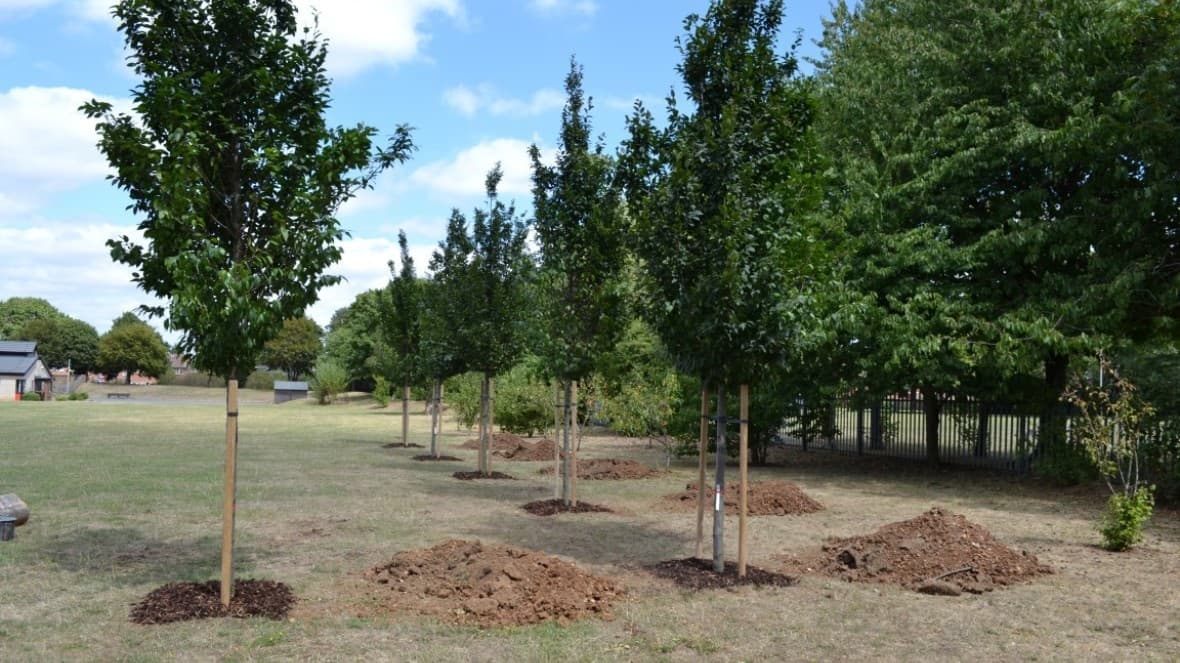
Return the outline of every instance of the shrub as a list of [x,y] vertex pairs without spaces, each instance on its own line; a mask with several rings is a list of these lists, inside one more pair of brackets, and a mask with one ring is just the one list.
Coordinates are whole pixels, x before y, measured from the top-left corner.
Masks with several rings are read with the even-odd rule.
[[[530,436],[547,431],[551,427],[553,415],[553,393],[549,385],[533,376],[530,366],[523,362],[496,380],[495,404],[495,421],[503,430],[520,435]],[[478,388],[476,392],[478,402]]]
[[340,364],[330,360],[323,360],[316,365],[311,383],[320,404],[325,405],[330,404],[337,396],[345,391],[349,383],[349,378],[347,372]]
[[43,400],[40,394],[36,392],[28,392],[21,395],[21,400],[23,401],[38,402]]
[[445,401],[455,416],[459,426],[469,429],[474,426],[479,416],[481,383],[482,376],[478,373],[471,372],[449,378],[446,382]]
[[379,375],[374,378],[374,387],[372,392],[372,396],[382,408],[388,407],[391,400],[391,394],[389,382],[382,376]]
[[1099,530],[1103,539],[1102,548],[1113,551],[1124,551],[1142,540],[1143,526],[1152,515],[1154,504],[1153,487],[1145,486],[1140,488],[1131,496],[1115,493],[1110,496]]
[[72,401],[83,400],[89,400],[89,393],[87,392],[76,391],[69,394],[68,399]]

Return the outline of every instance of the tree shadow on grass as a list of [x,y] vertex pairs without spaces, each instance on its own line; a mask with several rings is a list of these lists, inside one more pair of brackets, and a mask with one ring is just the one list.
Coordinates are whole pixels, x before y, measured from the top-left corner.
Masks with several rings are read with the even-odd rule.
[[[127,527],[96,527],[75,529],[51,535],[40,546],[41,553],[64,571],[92,574],[107,574],[117,584],[126,585],[188,581],[202,581],[219,576],[221,535],[209,535],[196,538],[163,539],[146,536],[139,529]],[[235,547],[235,573],[237,577],[247,577],[258,562],[275,558],[278,552],[237,543]]]

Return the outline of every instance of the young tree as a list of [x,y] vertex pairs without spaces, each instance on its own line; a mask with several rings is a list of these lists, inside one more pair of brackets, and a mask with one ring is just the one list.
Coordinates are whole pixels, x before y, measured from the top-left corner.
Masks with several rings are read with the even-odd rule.
[[323,331],[315,321],[305,316],[284,320],[282,327],[274,338],[266,342],[260,357],[262,362],[273,368],[279,368],[285,372],[289,380],[296,380],[300,376],[310,373],[323,349]]
[[621,195],[615,184],[613,161],[605,152],[601,139],[591,146],[590,101],[586,99],[582,87],[583,69],[572,59],[565,83],[567,101],[563,110],[561,132],[554,167],[543,164],[538,146],[529,147],[533,170],[534,226],[540,245],[542,317],[545,334],[544,358],[549,370],[562,382],[565,423],[563,427],[562,498],[567,507],[571,502],[575,472],[571,467],[571,432],[576,416],[576,405],[571,409],[575,384],[592,373],[597,358],[616,344],[626,321],[619,278],[626,258]]
[[114,327],[99,339],[97,363],[100,370],[111,375],[126,371],[126,384],[131,384],[132,373],[138,372],[144,375],[158,378],[171,369],[168,349],[158,332],[149,325],[142,322],[125,322]]
[[[798,67],[792,51],[781,55],[775,48],[783,14],[781,1],[720,0],[713,2],[704,17],[692,15],[685,22],[686,34],[678,45],[684,60],[677,66],[693,109],[683,113],[673,96],[669,96],[667,129],[655,130],[650,115],[639,105],[629,120],[630,133],[622,154],[629,209],[634,216],[638,252],[644,262],[650,299],[647,315],[680,368],[700,378],[717,397],[717,454],[715,491],[725,491],[726,388],[756,381],[790,355],[806,312],[809,251],[804,222],[815,197],[808,134],[812,111],[809,92],[794,79]],[[713,563],[715,571],[723,571],[724,514],[719,499],[714,508]]]
[[116,113],[109,103],[93,99],[82,110],[97,121],[100,149],[114,168],[113,182],[130,196],[145,241],[124,237],[108,242],[113,258],[134,268],[133,280],[167,305],[140,309],[164,318],[165,328],[181,333],[178,347],[196,367],[227,378],[227,450],[221,597],[227,606],[232,592],[232,555],[237,381],[252,369],[265,343],[277,334],[284,320],[302,315],[320,289],[341,279],[323,272],[341,258],[338,242],[344,235],[334,211],[384,169],[409,157],[412,145],[407,127],[398,127],[387,148],[374,150],[373,127],[329,128],[323,118],[329,102],[325,44],[317,32],[298,29],[295,3],[285,0],[121,0],[114,7],[134,71],[141,81],[132,92],[134,115]]
[[382,300],[382,332],[385,338],[385,345],[392,353],[391,359],[393,383],[402,385],[402,443],[408,445],[409,399],[412,384],[418,380],[421,374],[420,351],[422,304],[422,285],[416,276],[413,261],[409,254],[407,238],[404,231],[399,231],[401,269],[397,272],[393,261],[388,262],[392,278],[387,286],[385,296]]

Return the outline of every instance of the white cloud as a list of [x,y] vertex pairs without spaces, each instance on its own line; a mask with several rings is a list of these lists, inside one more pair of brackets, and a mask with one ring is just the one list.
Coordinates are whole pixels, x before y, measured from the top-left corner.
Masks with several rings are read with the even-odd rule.
[[301,20],[310,25],[314,13],[318,12],[320,32],[329,39],[328,67],[334,74],[349,76],[375,66],[394,65],[413,60],[430,36],[422,30],[422,25],[431,14],[440,13],[454,20],[463,19],[463,10],[460,0],[298,0]]
[[107,163],[96,148],[98,138],[93,121],[85,117],[77,107],[95,97],[114,104],[118,110],[130,107],[129,100],[102,97],[86,90],[60,87],[21,87],[0,93],[0,156],[0,198],[20,208],[29,208],[35,205],[47,194],[66,190],[88,182],[100,180],[110,171]]
[[71,16],[91,21],[113,21],[111,14],[111,8],[116,0],[0,0],[0,18],[5,16],[42,10],[58,5],[63,6]]
[[452,159],[431,162],[416,169],[409,175],[409,183],[413,186],[424,187],[441,194],[455,196],[480,196],[484,194],[487,173],[499,162],[503,171],[503,177],[497,191],[504,197],[531,193],[531,165],[528,155],[529,143],[520,139],[500,138],[482,142],[461,151]]
[[531,0],[530,4],[535,10],[546,13],[576,13],[588,16],[592,16],[598,11],[598,4],[592,0]]
[[[350,305],[360,293],[371,289],[384,287],[388,283],[390,276],[388,261],[398,259],[400,252],[395,234],[388,238],[352,238],[344,240],[341,245],[343,255],[340,263],[328,269],[328,273],[344,276],[346,280],[339,285],[324,289],[320,294],[320,300],[307,311],[307,315],[322,326],[326,326],[336,310]],[[410,243],[409,248],[418,275],[424,275],[435,244],[424,244]]]
[[473,89],[462,84],[444,91],[443,98],[445,103],[466,116],[473,116],[483,108],[494,115],[533,116],[549,111],[561,108],[565,102],[565,95],[559,90],[545,88],[535,91],[530,98],[523,100],[503,96],[497,93],[493,86],[485,83]]

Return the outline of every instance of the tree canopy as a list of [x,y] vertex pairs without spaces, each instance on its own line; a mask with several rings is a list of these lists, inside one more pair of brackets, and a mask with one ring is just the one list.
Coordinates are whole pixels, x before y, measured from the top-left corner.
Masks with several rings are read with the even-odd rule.
[[26,340],[19,337],[26,324],[33,320],[42,319],[59,319],[67,317],[54,306],[44,299],[28,297],[12,297],[0,302],[0,340]]
[[85,373],[98,368],[99,336],[97,332],[90,324],[64,315],[60,317],[43,317],[35,318],[26,323],[17,336],[23,340],[37,341],[37,353],[47,366],[54,368],[63,368],[68,365],[76,372]]
[[284,371],[290,380],[297,380],[299,376],[309,374],[315,366],[317,359],[323,349],[323,331],[315,321],[307,316],[285,320],[277,336],[265,344],[261,359],[267,365]]
[[145,323],[123,323],[113,328],[101,337],[98,344],[98,366],[103,372],[113,375],[126,370],[126,378],[129,383],[133,373],[138,372],[144,375],[158,378],[171,368],[168,350],[158,332]]

